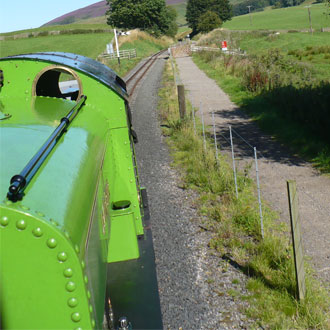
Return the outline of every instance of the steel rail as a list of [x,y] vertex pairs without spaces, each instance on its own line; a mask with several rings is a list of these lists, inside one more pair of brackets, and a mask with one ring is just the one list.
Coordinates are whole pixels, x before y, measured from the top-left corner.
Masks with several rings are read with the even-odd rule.
[[134,91],[138,84],[159,56],[167,50],[163,50],[154,54],[142,65],[139,68],[135,73],[126,80],[126,83],[127,85],[131,83],[134,78],[142,71],[142,69],[146,67],[146,68],[142,73],[137,79],[134,83],[134,84],[130,90],[130,97],[134,92]]
[[68,113],[65,117],[61,118],[61,121],[57,128],[55,129],[46,141],[28,163],[20,173],[13,176],[10,181],[9,192],[8,190],[7,197],[8,199],[14,202],[22,198],[23,195],[22,192],[40,167],[43,162],[49,154],[56,144],[59,139],[65,131],[69,125],[77,115],[79,111],[84,104],[87,97],[83,95],[80,99]]

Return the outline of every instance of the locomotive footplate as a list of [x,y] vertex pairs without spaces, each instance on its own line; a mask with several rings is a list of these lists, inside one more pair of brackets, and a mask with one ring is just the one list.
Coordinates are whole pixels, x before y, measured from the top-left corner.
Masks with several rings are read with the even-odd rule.
[[[139,238],[140,259],[112,263],[108,264],[108,272],[107,289],[109,293],[114,315],[115,329],[117,329],[118,320],[124,316],[132,325],[132,329],[163,329],[160,305],[157,280],[156,272],[155,257],[152,239],[152,234],[148,215],[144,220],[145,226],[145,235]],[[146,201],[144,197],[144,205]]]

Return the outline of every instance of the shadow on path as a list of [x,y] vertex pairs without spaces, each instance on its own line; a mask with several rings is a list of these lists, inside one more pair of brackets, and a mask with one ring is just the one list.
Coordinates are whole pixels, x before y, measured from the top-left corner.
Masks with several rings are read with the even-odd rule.
[[215,110],[214,113],[216,122],[218,117],[226,120],[226,123],[222,124],[217,123],[216,126],[217,137],[218,141],[223,148],[230,148],[230,139],[229,126],[232,126],[233,144],[234,142],[235,153],[238,153],[242,157],[253,157],[253,147],[256,147],[260,157],[261,156],[269,161],[283,163],[283,164],[299,166],[306,165],[305,161],[295,156],[291,156],[289,149],[285,147],[275,140],[269,135],[267,135],[260,130],[256,123],[248,119],[248,116],[239,109],[229,110]]

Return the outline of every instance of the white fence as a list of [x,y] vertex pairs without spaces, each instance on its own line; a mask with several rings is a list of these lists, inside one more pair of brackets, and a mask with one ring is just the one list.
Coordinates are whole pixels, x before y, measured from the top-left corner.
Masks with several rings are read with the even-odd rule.
[[215,48],[209,47],[199,46],[191,45],[191,50],[192,52],[205,51],[220,51],[223,49],[219,48]]
[[[136,49],[131,49],[127,50],[120,50],[119,53],[120,59],[127,59],[136,58],[137,56]],[[100,57],[108,59],[114,59],[118,58],[116,50],[114,53],[108,54],[104,54],[100,55]]]
[[202,46],[191,45],[191,52],[206,51],[213,51],[218,52],[216,51],[221,51],[226,54],[232,55],[236,55],[245,56],[246,54],[245,50],[243,53],[239,48],[238,50],[234,49],[228,50],[222,50],[221,48],[217,48]]

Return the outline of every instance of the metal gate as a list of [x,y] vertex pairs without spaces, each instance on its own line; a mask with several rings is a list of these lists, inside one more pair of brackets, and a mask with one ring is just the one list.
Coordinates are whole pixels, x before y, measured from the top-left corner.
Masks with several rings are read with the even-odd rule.
[[191,48],[190,44],[180,44],[174,47],[171,47],[171,50],[172,56],[176,58],[181,57],[191,56]]

